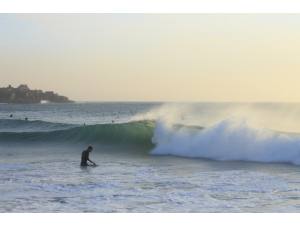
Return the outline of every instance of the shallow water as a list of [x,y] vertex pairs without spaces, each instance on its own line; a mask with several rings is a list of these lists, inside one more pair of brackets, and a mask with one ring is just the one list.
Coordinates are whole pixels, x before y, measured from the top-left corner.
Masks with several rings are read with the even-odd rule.
[[8,156],[4,159],[1,153],[0,168],[0,189],[1,195],[0,212],[300,212],[300,167],[286,164],[265,164],[246,162],[221,162],[199,159],[189,159],[166,156],[159,157],[155,156],[139,156],[128,154],[114,153],[112,154],[97,152],[97,148],[90,158],[99,163],[98,167],[83,168],[79,167],[79,156],[75,154],[61,154],[57,152],[48,158],[43,155],[33,157],[25,154],[20,157]]

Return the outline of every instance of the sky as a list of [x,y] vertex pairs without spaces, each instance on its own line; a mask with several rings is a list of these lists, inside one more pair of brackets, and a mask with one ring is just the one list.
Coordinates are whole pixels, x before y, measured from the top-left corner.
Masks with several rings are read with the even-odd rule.
[[0,14],[0,86],[27,84],[33,89],[52,90],[77,101],[182,101],[281,102],[300,102],[300,14],[105,14]]

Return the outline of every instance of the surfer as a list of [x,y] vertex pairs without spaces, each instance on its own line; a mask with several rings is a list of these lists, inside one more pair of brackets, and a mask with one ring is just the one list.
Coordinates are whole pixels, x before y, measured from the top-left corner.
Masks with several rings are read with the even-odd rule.
[[95,163],[89,159],[89,152],[90,154],[93,150],[93,147],[91,146],[90,145],[87,149],[82,152],[81,161],[81,165],[82,167],[91,166],[87,163],[88,161],[92,163],[92,166],[97,166],[96,163]]

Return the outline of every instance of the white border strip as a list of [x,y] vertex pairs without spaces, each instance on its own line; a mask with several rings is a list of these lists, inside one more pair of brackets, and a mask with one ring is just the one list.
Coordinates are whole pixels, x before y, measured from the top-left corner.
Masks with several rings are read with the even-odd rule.
[[285,224],[292,225],[299,225],[299,214],[2,214],[0,216],[1,224],[44,225],[58,225],[62,224],[66,225],[70,224],[73,225],[92,224],[115,225],[125,224],[136,225],[152,225],[156,224],[169,225],[181,225],[185,224],[192,225],[206,224],[213,225],[211,224],[226,225],[228,224],[233,225],[242,225],[264,224],[281,225]]
[[0,12],[11,13],[93,13],[300,13],[300,0],[105,0],[26,0],[0,0]]

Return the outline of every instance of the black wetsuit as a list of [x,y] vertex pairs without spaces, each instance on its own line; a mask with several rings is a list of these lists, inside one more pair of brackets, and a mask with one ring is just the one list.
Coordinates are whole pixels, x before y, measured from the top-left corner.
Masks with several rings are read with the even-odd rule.
[[87,150],[86,150],[82,152],[81,161],[81,166],[88,166],[87,162],[89,159],[89,153],[91,153]]

